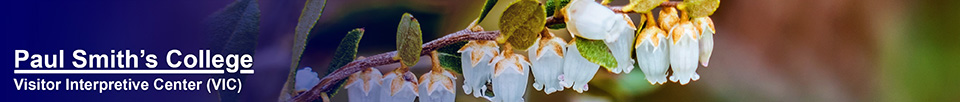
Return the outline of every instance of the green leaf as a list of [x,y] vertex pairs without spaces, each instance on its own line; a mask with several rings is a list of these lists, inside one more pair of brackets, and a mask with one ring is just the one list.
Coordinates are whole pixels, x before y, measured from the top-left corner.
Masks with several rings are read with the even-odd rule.
[[687,14],[692,18],[697,17],[706,17],[711,15],[715,12],[719,5],[720,1],[721,0],[684,0],[683,4],[679,7],[677,7],[683,9],[681,10],[686,10]]
[[438,51],[438,57],[440,61],[441,67],[445,68],[445,69],[453,71],[459,74],[462,74],[461,65],[461,57],[459,53],[457,51],[461,48],[466,44],[469,42],[467,41],[460,41],[440,48],[436,51]]
[[484,19],[490,11],[495,5],[498,1],[499,0],[486,0],[484,7],[481,12],[481,15],[479,15],[478,20],[478,21],[474,23],[477,23],[478,24],[484,20]]
[[460,60],[461,62],[461,57],[457,54],[442,53],[438,53],[438,57],[440,61],[441,67],[448,70],[453,71],[459,74],[462,74],[462,70]]
[[[253,0],[238,0],[228,5],[224,8],[211,15],[205,19],[205,23],[209,28],[205,29],[212,35],[211,50],[216,51],[219,53],[241,53],[254,54],[257,43],[257,38],[259,34],[260,12],[257,1]],[[232,93],[228,91],[218,91],[220,100],[230,102],[235,101],[239,101],[240,94],[234,92]],[[236,77],[242,80],[246,77],[236,74],[226,74],[222,77]],[[289,84],[291,85],[290,89],[292,90],[294,84]]]
[[576,41],[578,51],[580,51],[582,56],[591,62],[597,64],[606,68],[609,70],[617,67],[617,62],[613,56],[612,53],[606,45],[603,40],[591,40],[577,36],[575,39]]
[[406,66],[414,66],[418,62],[421,52],[422,39],[422,35],[420,27],[418,20],[408,13],[404,13],[398,26],[397,33],[397,48],[398,52],[394,59],[400,59],[401,63]]
[[440,61],[441,67],[445,68],[445,69],[453,71],[459,74],[462,74],[460,54],[457,51],[469,42],[467,41],[460,41],[437,49],[438,53],[438,57]]
[[[334,53],[334,57],[328,67],[328,72],[332,72],[340,68],[356,59],[357,50],[360,39],[361,40],[365,30],[362,28],[357,28],[347,33],[347,35],[341,40],[340,45],[339,45]],[[329,73],[328,73],[323,76],[329,75]]]
[[540,32],[542,31],[546,22],[546,13],[542,4],[535,0],[517,0],[510,5],[504,12],[499,23],[499,27],[501,31],[501,37],[506,39],[513,47],[519,50],[525,50],[531,46],[538,37]]
[[291,62],[289,72],[285,84],[282,94],[286,95],[281,95],[281,99],[286,99],[282,96],[288,95],[287,96],[294,94],[294,90],[296,70],[299,66],[299,62],[302,54],[306,46],[307,39],[309,36],[310,31],[314,27],[322,13],[325,6],[326,0],[307,0],[298,20],[297,25],[295,29],[295,33],[291,56]]
[[669,0],[630,0],[630,3],[622,9],[630,10],[635,12],[644,13],[650,13],[652,9],[656,8],[657,7],[662,3],[667,1]]
[[546,11],[547,15],[555,15],[555,12],[560,12],[561,9],[567,5],[570,1],[571,0],[547,0],[546,3]]

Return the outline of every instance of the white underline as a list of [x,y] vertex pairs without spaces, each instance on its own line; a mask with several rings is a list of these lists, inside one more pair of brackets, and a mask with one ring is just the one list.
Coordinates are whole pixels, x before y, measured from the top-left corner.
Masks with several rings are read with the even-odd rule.
[[239,72],[242,74],[253,74],[254,72],[254,70],[240,70]]
[[[222,74],[227,73],[222,69],[218,70],[14,70],[14,74]],[[242,74],[253,74],[255,70],[240,70],[239,72]]]

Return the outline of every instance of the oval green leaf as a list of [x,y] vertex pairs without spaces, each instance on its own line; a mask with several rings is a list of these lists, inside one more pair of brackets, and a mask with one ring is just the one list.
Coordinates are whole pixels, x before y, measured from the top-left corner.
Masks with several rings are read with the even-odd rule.
[[324,76],[330,74],[329,72],[333,72],[356,59],[356,55],[359,42],[361,40],[365,30],[362,28],[357,28],[347,33],[347,34],[341,41],[339,46],[337,47],[335,52],[334,53],[334,57],[330,64],[329,64],[327,72]]
[[538,38],[540,31],[544,29],[544,25],[546,22],[546,13],[542,4],[535,0],[517,0],[510,5],[504,12],[499,22],[499,26],[501,33],[502,38],[506,38],[508,43],[509,43],[515,48],[521,50],[525,50],[533,45],[534,41]]
[[698,17],[706,17],[712,15],[716,10],[719,6],[720,0],[684,0],[683,4],[684,3],[682,8],[686,10],[687,11],[689,16],[693,18]]
[[422,40],[422,36],[420,26],[418,20],[408,13],[404,13],[398,26],[397,35],[397,48],[398,52],[394,59],[399,59],[403,65],[408,66],[414,66],[418,62],[421,51]]
[[577,48],[580,53],[584,58],[593,63],[600,65],[609,70],[613,68],[616,68],[618,63],[610,50],[606,44],[601,40],[591,40],[577,36],[575,39],[575,43],[577,44]]

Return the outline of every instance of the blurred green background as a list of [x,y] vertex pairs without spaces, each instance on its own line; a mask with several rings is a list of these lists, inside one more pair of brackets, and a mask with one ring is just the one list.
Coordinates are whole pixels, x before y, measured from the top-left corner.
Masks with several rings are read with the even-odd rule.
[[[583,95],[568,89],[561,92],[547,95],[530,87],[527,91],[527,101],[541,102],[588,101],[700,101],[823,102],[877,101],[908,102],[912,101],[931,102],[960,102],[960,7],[960,1],[956,0],[722,0],[720,7],[712,17],[716,24],[715,49],[709,68],[701,68],[697,71],[703,78],[688,85],[674,83],[652,86],[643,79],[639,71],[626,75],[614,75],[601,70],[591,83],[591,89]],[[316,71],[325,71],[337,44],[346,32],[354,28],[365,28],[366,32],[359,46],[359,56],[367,56],[395,50],[396,26],[402,13],[409,12],[420,20],[425,40],[429,41],[464,28],[479,14],[484,0],[330,0],[313,32],[300,66],[311,66]],[[299,12],[303,5],[303,0],[286,1],[262,1],[264,24],[263,30],[272,27],[285,29],[261,31],[265,33],[285,34],[265,39],[277,39],[275,43],[266,42],[277,49],[288,49]],[[514,0],[501,0],[481,25],[487,30],[497,30],[496,22],[504,8]],[[428,71],[430,60],[423,60],[412,70],[419,75]],[[464,95],[458,84],[457,101],[471,102],[485,100]],[[264,73],[285,73],[288,67],[270,69]],[[393,70],[398,64],[377,67],[384,71]],[[346,94],[338,94],[333,101],[347,101]],[[615,0],[611,5],[624,6],[628,0]],[[253,92],[279,92],[279,87],[271,88]],[[559,35],[568,34],[563,30],[551,30]],[[640,15],[630,14],[636,23]],[[276,98],[265,98],[264,101],[272,101]]]

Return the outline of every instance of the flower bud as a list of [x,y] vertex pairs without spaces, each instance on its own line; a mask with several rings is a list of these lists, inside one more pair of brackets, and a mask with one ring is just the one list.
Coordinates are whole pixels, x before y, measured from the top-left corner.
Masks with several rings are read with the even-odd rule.
[[350,102],[378,102],[380,97],[381,88],[381,84],[380,82],[382,78],[382,73],[378,70],[372,67],[363,70],[359,72],[352,74],[347,80],[345,87],[348,91],[348,95]]
[[697,36],[699,33],[696,28],[692,23],[688,21],[684,21],[679,24],[671,29],[669,33],[672,35],[672,42],[674,42],[670,44],[670,54],[669,52],[670,62],[672,67],[673,75],[669,78],[671,81],[678,82],[684,85],[688,83],[692,80],[698,80],[700,76],[696,72],[697,67],[698,67],[697,63],[699,58],[699,44]]
[[498,53],[499,48],[495,41],[477,40],[471,40],[463,47],[457,52],[461,53],[461,63],[464,80],[462,88],[467,95],[472,93],[474,97],[478,97],[483,96],[487,89],[485,84],[490,81],[492,77],[494,69],[490,62]]
[[560,83],[565,87],[570,88],[572,87],[576,92],[581,93],[588,90],[589,88],[587,83],[591,80],[598,70],[600,65],[590,62],[581,55],[580,51],[578,51],[577,46],[574,42],[572,42],[566,45],[566,53],[564,56],[564,61],[563,66],[564,70],[563,75],[559,78],[562,82]]
[[699,45],[700,51],[700,55],[699,59],[701,64],[706,68],[709,64],[709,60],[712,54],[714,42],[713,41],[713,36],[715,33],[715,28],[712,19],[708,17],[697,17],[699,18],[694,18],[693,20],[697,27],[700,31],[700,47]]

